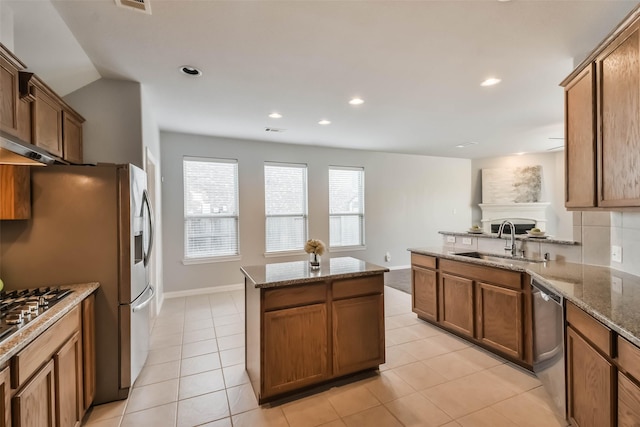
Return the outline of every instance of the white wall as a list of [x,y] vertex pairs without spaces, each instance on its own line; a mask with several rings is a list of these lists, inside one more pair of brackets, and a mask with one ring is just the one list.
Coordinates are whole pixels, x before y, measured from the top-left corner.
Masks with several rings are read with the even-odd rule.
[[482,201],[482,192],[481,171],[485,168],[508,168],[526,166],[541,165],[543,172],[541,201],[550,203],[547,213],[548,217],[547,230],[548,234],[560,238],[573,239],[573,221],[572,214],[565,209],[564,204],[564,153],[559,151],[554,153],[532,154],[491,158],[475,159],[471,161],[471,178],[472,204],[473,208],[472,217],[473,223],[480,223],[482,213],[478,206]]
[[[263,167],[265,161],[304,163],[308,164],[309,202],[309,236],[328,242],[328,165],[361,166],[365,168],[365,208],[366,250],[330,253],[331,256],[352,256],[389,267],[410,265],[409,247],[441,246],[441,237],[437,231],[464,229],[470,225],[470,160],[324,148],[161,132],[163,190],[164,278],[165,292],[187,290],[243,283],[239,266],[304,259],[306,255],[270,258],[264,258],[265,236]],[[192,265],[182,265],[184,236],[182,156],[197,156],[238,159],[239,164],[240,228],[241,261]],[[390,252],[392,261],[385,264],[383,255]]]
[[140,84],[136,82],[110,79],[100,79],[75,91],[64,97],[65,101],[73,108],[77,110],[86,120],[83,126],[84,158],[85,163],[131,163],[143,168],[143,143],[141,111],[141,91]]

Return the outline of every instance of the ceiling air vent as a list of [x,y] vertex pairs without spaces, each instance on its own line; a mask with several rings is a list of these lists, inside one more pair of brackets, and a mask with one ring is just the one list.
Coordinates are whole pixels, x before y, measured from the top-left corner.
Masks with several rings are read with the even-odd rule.
[[269,127],[265,127],[265,130],[266,132],[281,133],[286,131],[286,129],[278,128]]
[[115,0],[116,6],[123,7],[132,9],[146,13],[151,14],[150,0]]

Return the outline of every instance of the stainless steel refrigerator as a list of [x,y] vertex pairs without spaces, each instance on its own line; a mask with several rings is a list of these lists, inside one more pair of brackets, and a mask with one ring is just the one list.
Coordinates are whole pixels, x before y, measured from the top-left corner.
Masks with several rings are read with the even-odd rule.
[[97,386],[95,403],[103,403],[126,398],[131,387],[145,363],[149,347],[149,306],[154,294],[154,287],[149,283],[147,267],[153,240],[153,216],[146,190],[146,173],[135,165],[57,166],[31,168],[32,219],[16,221],[0,221],[0,272],[8,290],[96,281],[100,283],[96,301],[96,342]]

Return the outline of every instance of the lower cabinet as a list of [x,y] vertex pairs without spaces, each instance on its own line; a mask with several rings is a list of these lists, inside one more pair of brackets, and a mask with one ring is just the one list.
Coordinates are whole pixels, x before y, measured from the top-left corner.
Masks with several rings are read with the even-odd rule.
[[384,274],[346,279],[328,279],[302,285],[259,288],[250,285],[246,286],[246,369],[259,402],[263,403],[341,377],[377,367],[385,362],[384,291]]
[[274,395],[299,388],[325,380],[328,376],[328,346],[327,313],[326,304],[315,304],[306,306],[283,309],[264,313],[264,340],[265,344],[264,353],[264,387],[266,395]]
[[81,337],[80,332],[76,332],[63,346],[54,356],[54,365],[56,400],[56,421],[58,426],[79,426],[84,412],[83,407],[83,371],[82,348]]
[[440,274],[440,300],[441,324],[466,336],[470,337],[474,337],[474,290],[473,281],[466,278],[444,273]]
[[32,427],[36,426],[41,427],[56,426],[55,413],[55,392],[54,363],[51,359],[47,364],[36,373],[16,394],[13,399],[13,427]]
[[332,304],[333,371],[335,376],[340,376],[359,371],[384,363],[384,340],[380,340],[384,333],[384,303],[382,294],[366,296],[335,301]]
[[4,417],[0,417],[0,427],[7,427],[11,426],[11,398],[10,375],[10,367],[6,367],[0,371],[0,404]]
[[613,386],[615,379],[615,367],[588,342],[579,335],[570,325],[567,329],[567,377],[568,417],[574,426],[585,427],[599,427],[614,426],[613,397]]
[[618,427],[637,427],[640,423],[640,387],[623,373],[619,372],[618,375]]
[[[10,359],[10,366],[0,373],[0,390],[3,394],[5,404],[10,410],[5,409],[5,424],[0,423],[0,427],[7,425],[18,427],[79,427],[86,411],[91,405],[95,388],[95,380],[90,376],[95,370],[93,339],[89,333],[93,328],[94,317],[93,306],[94,296],[92,295],[79,305],[73,308],[23,349]],[[90,337],[90,342],[84,342],[84,337]],[[91,388],[87,394],[87,387]]]
[[433,323],[527,368],[532,369],[533,356],[532,317],[530,305],[530,287],[526,285],[528,277],[524,273],[506,269],[412,253],[412,269],[413,311],[422,319]]
[[477,304],[476,308],[477,318],[477,333],[476,338],[486,345],[518,359],[524,359],[523,297],[523,292],[515,290],[480,282],[477,286]]

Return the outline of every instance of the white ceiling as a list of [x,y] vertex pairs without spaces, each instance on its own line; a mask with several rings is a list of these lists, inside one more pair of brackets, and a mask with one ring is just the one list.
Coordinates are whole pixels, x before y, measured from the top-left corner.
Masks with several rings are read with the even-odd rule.
[[[563,144],[563,91],[558,84],[638,3],[634,1],[610,0],[567,1],[515,0],[509,2],[487,1],[276,1],[150,0],[152,15],[118,7],[113,0],[53,0],[53,9],[48,0],[0,0],[13,11],[15,52],[57,90],[66,93],[100,76],[142,82],[162,130],[302,144],[455,157],[477,158],[547,150]],[[195,78],[179,74],[178,67],[186,64],[200,67],[205,75]],[[480,82],[491,75],[503,79],[498,86],[480,87]],[[367,101],[359,107],[348,106],[347,101],[357,95]],[[265,133],[264,127],[285,128],[283,133]],[[273,120],[266,116],[275,110],[285,117]],[[316,122],[326,118],[333,123],[322,127]],[[454,146],[471,142],[478,144],[461,149]]]

